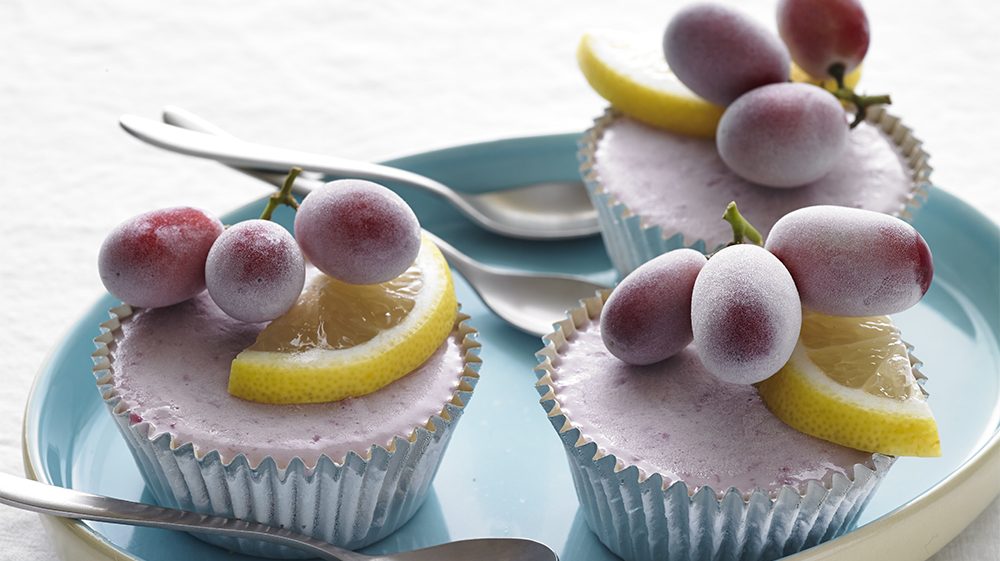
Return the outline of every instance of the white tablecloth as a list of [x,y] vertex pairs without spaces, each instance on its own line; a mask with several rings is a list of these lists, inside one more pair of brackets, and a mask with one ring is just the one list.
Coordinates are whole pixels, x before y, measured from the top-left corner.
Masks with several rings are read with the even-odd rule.
[[[579,34],[593,26],[634,29],[656,42],[667,19],[682,2],[667,0],[616,3],[594,0],[567,2],[475,2],[398,0],[374,2],[289,1],[264,3],[188,0],[169,2],[9,0],[0,4],[0,168],[4,175],[0,215],[0,351],[7,365],[0,391],[0,471],[21,474],[20,432],[22,411],[33,375],[56,340],[103,290],[96,271],[96,254],[104,234],[123,218],[158,207],[193,203],[220,213],[267,192],[268,188],[214,164],[168,154],[140,143],[118,130],[116,118],[126,112],[155,117],[164,104],[177,104],[202,114],[243,137],[296,148],[368,159],[485,139],[584,129],[605,104],[586,85],[573,60]],[[892,92],[895,110],[926,140],[938,184],[973,203],[993,219],[1000,218],[995,152],[1000,146],[1000,78],[998,74],[1000,3],[977,0],[928,1],[868,0],[873,40],[863,83],[870,92]],[[0,507],[0,558],[30,561],[53,557],[37,516]],[[995,559],[1000,551],[1000,502],[995,502],[970,528],[933,558],[937,561]],[[740,3],[769,25],[773,20],[772,0]]]

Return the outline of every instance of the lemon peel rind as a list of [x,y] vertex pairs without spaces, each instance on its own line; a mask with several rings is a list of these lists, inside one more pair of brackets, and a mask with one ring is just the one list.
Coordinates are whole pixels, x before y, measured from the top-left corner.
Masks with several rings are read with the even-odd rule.
[[[595,165],[595,156],[598,144],[608,126],[625,115],[618,110],[610,106],[579,139],[577,155],[580,174],[592,203],[597,211],[603,241],[613,265],[624,276],[642,264],[665,252],[686,247],[709,253],[723,247],[729,240],[708,241],[687,236],[681,231],[652,224],[638,209],[631,209],[603,187]],[[923,206],[932,187],[929,155],[923,148],[923,144],[899,118],[888,113],[883,106],[870,108],[866,121],[880,130],[893,142],[910,169],[913,187],[900,202],[899,209],[890,214],[910,223],[915,213]]]
[[[657,89],[652,85],[633,79],[623,79],[621,74],[606,64],[602,57],[596,54],[597,48],[588,48],[588,44],[595,44],[596,33],[585,33],[581,38],[576,53],[578,65],[591,87],[616,108],[638,120],[653,126],[681,134],[712,139],[724,109],[699,98],[692,92],[690,96],[676,95]],[[665,111],[659,110],[659,106],[669,106],[670,110]]]
[[[274,404],[323,403],[372,393],[408,374],[429,358],[451,332],[457,305],[452,276],[446,261],[435,245],[425,236],[418,263],[423,262],[423,271],[443,271],[442,276],[428,275],[422,289],[431,297],[420,299],[404,320],[392,329],[380,333],[363,345],[339,350],[313,349],[303,352],[282,354],[282,364],[275,364],[273,351],[242,351],[233,362],[229,385],[231,395],[252,401]],[[297,383],[277,385],[269,382],[275,377],[295,378]]]
[[536,353],[536,386],[541,405],[561,441],[568,458],[578,499],[589,526],[610,550],[620,556],[659,559],[716,558],[721,550],[741,552],[744,559],[775,558],[799,551],[849,531],[896,458],[875,453],[867,462],[855,465],[850,477],[830,471],[824,477],[784,486],[772,492],[761,490],[715,489],[707,485],[690,489],[683,481],[673,481],[659,473],[648,473],[638,466],[622,461],[574,423],[552,383],[560,352],[581,328],[598,318],[611,289],[605,289],[566,312],[566,319],[554,324],[554,331],[543,337],[544,347]]
[[[926,401],[921,384],[921,396],[905,401],[877,397],[860,390],[846,388],[829,379],[807,358],[805,347],[800,343],[796,348],[788,364],[772,377],[758,384],[759,393],[771,412],[788,425],[811,436],[856,449],[896,456],[936,457],[941,455],[940,442],[936,422]],[[920,362],[909,354],[915,378],[919,381],[926,378],[916,367]],[[839,418],[837,423],[823,423],[816,420]],[[841,414],[846,408],[852,412],[848,419]],[[897,410],[894,414],[886,411],[886,406]],[[864,438],[854,436],[861,432],[868,433]],[[812,406],[807,409],[800,405],[806,402]],[[903,439],[898,435],[909,435]]]
[[[458,310],[454,327],[464,362],[454,390],[438,412],[406,433],[393,436],[388,442],[371,444],[367,449],[350,451],[337,459],[321,452],[316,458],[296,457],[284,464],[269,456],[252,463],[245,453],[226,458],[219,450],[201,448],[194,442],[180,440],[169,432],[154,429],[148,422],[130,422],[132,406],[117,393],[114,383],[113,352],[122,324],[135,310],[124,304],[110,310],[110,319],[102,323],[92,356],[94,379],[104,402],[131,451],[143,477],[158,502],[198,512],[246,519],[278,527],[299,524],[316,537],[354,550],[383,539],[411,518],[421,505],[451,437],[478,384],[481,362],[478,332],[466,322],[470,317]],[[289,553],[288,549],[260,542],[218,537],[211,543],[252,555],[274,557]],[[367,516],[371,526],[355,523]],[[372,518],[373,512],[383,512],[383,517]],[[353,497],[341,503],[341,497]]]

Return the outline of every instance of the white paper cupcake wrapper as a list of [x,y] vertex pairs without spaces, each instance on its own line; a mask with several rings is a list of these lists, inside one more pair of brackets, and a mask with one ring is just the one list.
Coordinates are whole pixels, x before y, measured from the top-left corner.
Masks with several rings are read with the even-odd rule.
[[[294,530],[348,549],[360,549],[389,535],[413,516],[423,501],[457,423],[476,386],[480,364],[477,331],[467,324],[468,315],[458,313],[457,326],[462,342],[464,366],[460,382],[450,401],[442,405],[441,412],[408,434],[395,436],[389,446],[374,442],[363,456],[351,451],[341,462],[322,454],[314,467],[295,457],[284,469],[270,456],[252,467],[244,454],[224,463],[218,451],[197,454],[192,442],[178,442],[172,435],[164,434],[151,438],[148,423],[130,423],[130,411],[115,392],[111,369],[115,338],[122,321],[132,313],[130,306],[111,309],[111,319],[101,325],[102,334],[95,339],[94,370],[102,396],[158,504],[195,512],[248,520]],[[206,541],[245,554],[271,557],[302,558],[298,550],[258,541],[195,534]]]
[[[624,276],[645,262],[665,252],[684,247],[689,247],[705,253],[719,248],[708,247],[705,240],[692,238],[683,232],[653,224],[635,210],[629,208],[614,195],[605,191],[594,166],[596,149],[606,127],[623,115],[609,107],[603,115],[594,121],[594,126],[587,130],[578,142],[578,159],[580,163],[580,173],[592,202],[596,209],[604,243],[615,268]],[[899,209],[891,214],[909,222],[926,199],[931,187],[929,157],[922,144],[900,120],[880,106],[869,110],[867,121],[876,126],[893,141],[911,169],[912,187]]]
[[583,324],[598,317],[610,290],[582,301],[582,306],[569,311],[566,319],[557,324],[555,332],[545,337],[546,346],[536,354],[539,361],[536,371],[540,401],[565,448],[576,492],[589,527],[612,552],[629,561],[701,561],[737,559],[744,561],[768,561],[788,555],[843,534],[853,527],[895,458],[873,453],[870,464],[855,464],[851,478],[832,472],[821,480],[809,481],[801,488],[787,485],[772,494],[763,490],[714,489],[707,485],[692,491],[683,481],[670,481],[659,473],[647,474],[635,465],[628,465],[599,446],[590,436],[582,432],[563,410],[552,382],[553,362]]

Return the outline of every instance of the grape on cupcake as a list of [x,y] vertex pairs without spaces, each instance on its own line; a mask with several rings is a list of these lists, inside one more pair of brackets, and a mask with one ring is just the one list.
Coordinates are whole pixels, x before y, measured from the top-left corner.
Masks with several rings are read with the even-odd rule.
[[671,69],[682,82],[702,98],[721,106],[727,106],[746,92],[765,85],[787,81],[790,72],[788,51],[781,41],[762,26],[740,12],[719,4],[702,3],[688,6],[677,13],[667,26],[663,42],[664,54]]
[[[300,168],[291,170],[281,190],[270,197],[260,219],[241,222],[227,228],[215,217],[199,209],[179,207],[146,212],[121,223],[104,239],[99,258],[100,277],[108,291],[129,305],[154,308],[174,305],[192,298],[207,288],[212,300],[232,318],[247,322],[271,321],[287,313],[297,301],[304,287],[306,259],[327,275],[349,284],[376,284],[395,279],[414,263],[421,245],[421,228],[413,211],[396,193],[376,183],[359,180],[342,180],[329,183],[308,195],[300,206],[290,192]],[[283,204],[296,209],[295,236],[270,220],[274,210]]]
[[934,274],[930,248],[914,227],[892,216],[865,210],[832,206],[813,206],[794,211],[778,221],[765,242],[755,228],[740,214],[732,202],[723,217],[733,227],[733,243],[705,258],[691,249],[678,249],[659,256],[626,276],[608,298],[601,320],[602,338],[609,352],[628,364],[643,365],[669,359],[693,342],[706,370],[722,381],[752,385],[775,375],[790,358],[801,333],[802,309],[835,316],[880,316],[899,312],[916,305],[928,289]]
[[[804,186],[821,178],[836,166],[845,148],[848,128],[840,100],[855,104],[858,112],[852,127],[864,118],[868,105],[890,102],[887,96],[867,97],[858,95],[844,85],[845,74],[861,63],[869,43],[867,19],[861,6],[855,0],[782,0],[777,11],[782,41],[750,18],[733,9],[710,3],[694,4],[677,13],[666,28],[664,39],[665,58],[678,79],[707,101],[726,107],[715,135],[720,156],[734,173],[756,184],[782,188]],[[810,85],[788,83],[790,51],[792,59],[813,76],[835,78],[839,87],[833,94]]]
[[101,280],[109,292],[124,302],[141,307],[161,307],[180,303],[196,295],[205,289],[205,262],[210,249],[224,228],[220,221],[203,210],[190,207],[175,207],[146,212],[126,220],[114,228],[103,241],[98,258],[98,267]]

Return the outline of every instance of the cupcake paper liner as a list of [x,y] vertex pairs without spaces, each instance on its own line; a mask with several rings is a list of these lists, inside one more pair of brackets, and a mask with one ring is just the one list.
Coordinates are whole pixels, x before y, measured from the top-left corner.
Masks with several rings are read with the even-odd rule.
[[[477,331],[465,322],[470,317],[459,312],[456,324],[461,339],[464,365],[459,385],[441,411],[407,434],[395,436],[389,444],[374,442],[362,456],[352,451],[340,460],[321,455],[313,466],[296,457],[283,468],[270,456],[254,467],[243,453],[224,463],[218,451],[199,452],[191,442],[180,442],[170,434],[153,435],[148,422],[131,423],[129,409],[115,391],[112,369],[114,345],[123,320],[133,313],[129,305],[111,309],[111,319],[101,325],[102,334],[95,339],[94,372],[103,398],[157,502],[162,506],[258,522],[290,529],[348,549],[359,549],[386,537],[410,519],[421,506],[453,432],[476,386],[480,364]],[[199,534],[192,534],[210,543],[246,554],[271,557],[300,558],[304,555],[297,550],[260,541]]]
[[[552,380],[555,369],[553,361],[584,324],[598,317],[611,290],[606,290],[569,311],[566,319],[558,323],[554,332],[545,337],[545,347],[537,353],[536,384],[541,403],[566,452],[577,496],[588,526],[613,553],[629,561],[671,561],[739,559],[745,561],[768,561],[788,555],[841,535],[851,529],[896,458],[874,453],[870,463],[854,465],[852,477],[830,472],[821,480],[811,480],[799,486],[785,485],[773,493],[760,489],[714,489],[708,485],[690,489],[684,481],[672,481],[658,473],[650,474],[615,457],[577,427],[563,408]],[[912,356],[911,363],[919,364]]]
[[[603,240],[612,262],[620,274],[625,275],[652,258],[674,249],[689,247],[705,253],[715,250],[722,246],[707,247],[706,240],[692,239],[683,232],[651,224],[636,210],[629,208],[613,194],[605,191],[594,165],[597,146],[607,126],[623,115],[613,108],[608,108],[583,135],[578,142],[578,159],[580,163],[580,173],[592,202],[597,210]],[[919,140],[914,137],[911,129],[903,124],[899,118],[888,113],[883,106],[869,109],[867,121],[882,131],[896,146],[911,169],[913,187],[893,215],[909,222],[926,199],[931,187],[929,157]]]

